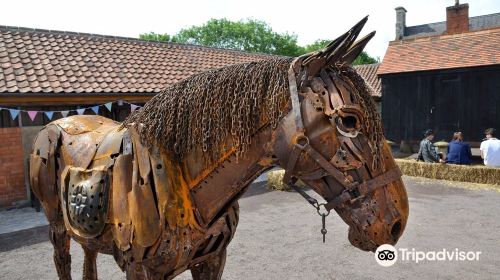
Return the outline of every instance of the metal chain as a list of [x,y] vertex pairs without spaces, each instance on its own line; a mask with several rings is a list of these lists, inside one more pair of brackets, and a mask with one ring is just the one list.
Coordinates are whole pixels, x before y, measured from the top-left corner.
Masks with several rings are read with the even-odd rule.
[[[314,198],[308,195],[304,190],[299,187],[295,185],[296,180],[294,177],[291,182],[290,181],[289,186],[297,192],[316,209],[319,216],[321,216],[322,222],[322,226],[321,231],[320,231],[323,237],[323,243],[325,243],[326,235],[327,231],[326,226],[326,217],[330,214],[330,210],[329,210],[325,207],[326,203],[320,203]],[[324,211],[320,211],[323,207]]]

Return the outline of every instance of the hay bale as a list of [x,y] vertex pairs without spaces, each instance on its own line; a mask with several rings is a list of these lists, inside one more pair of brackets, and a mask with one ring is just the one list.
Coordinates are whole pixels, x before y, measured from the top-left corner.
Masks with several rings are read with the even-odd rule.
[[435,141],[434,145],[437,149],[437,152],[440,153],[441,153],[446,157],[449,144],[449,143],[443,140],[440,141],[436,142]]
[[[291,189],[289,186],[283,183],[283,179],[285,171],[283,170],[276,170],[266,173],[268,174],[268,178],[267,185],[269,189],[273,190],[286,191],[290,191]],[[299,180],[296,185],[300,187],[304,187],[306,186],[303,182]]]
[[434,144],[435,147],[442,148],[440,147],[444,148],[447,148],[449,145],[449,143],[443,140],[436,142]]
[[418,162],[414,160],[400,159],[396,159],[396,162],[400,168],[403,174],[408,176],[423,177],[434,179],[438,179],[454,181],[466,182],[486,184],[500,185],[500,168],[492,168],[484,166],[457,165],[451,164],[428,163],[424,162]]
[[[480,165],[473,166],[467,165],[442,164],[421,162],[411,159],[395,159],[396,162],[404,175],[410,176],[453,181],[494,185],[500,185],[500,168],[493,168]],[[283,191],[290,191],[290,187],[283,183],[284,170],[276,170],[268,172],[268,178],[267,185],[269,189]],[[302,187],[306,186],[300,179],[297,183],[298,186]]]

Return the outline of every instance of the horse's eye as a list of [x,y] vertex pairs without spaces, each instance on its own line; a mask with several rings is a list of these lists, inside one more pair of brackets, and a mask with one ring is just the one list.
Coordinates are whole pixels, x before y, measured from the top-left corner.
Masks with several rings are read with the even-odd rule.
[[354,116],[347,116],[345,117],[340,117],[340,120],[342,124],[344,127],[345,128],[349,130],[356,129],[358,126],[358,119]]
[[342,130],[346,132],[351,132],[349,131],[357,130],[359,127],[359,121],[357,117],[353,115],[348,115],[346,116],[339,116],[337,119],[337,126]]
[[336,119],[336,126],[339,133],[347,137],[354,138],[358,135],[360,126],[360,122],[358,118],[354,115],[346,115],[342,116],[338,116]]

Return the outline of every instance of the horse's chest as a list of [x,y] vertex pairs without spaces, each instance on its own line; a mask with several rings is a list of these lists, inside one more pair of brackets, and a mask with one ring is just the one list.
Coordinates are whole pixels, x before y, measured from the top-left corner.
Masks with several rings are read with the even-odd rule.
[[162,231],[161,236],[155,244],[146,250],[139,246],[132,246],[130,250],[115,252],[115,258],[123,265],[129,268],[134,267],[140,267],[147,270],[161,272],[167,280],[200,263],[222,254],[234,235],[238,221],[239,209],[237,202],[234,202],[231,206],[226,209],[214,223],[207,229],[203,232],[195,228],[166,228]]

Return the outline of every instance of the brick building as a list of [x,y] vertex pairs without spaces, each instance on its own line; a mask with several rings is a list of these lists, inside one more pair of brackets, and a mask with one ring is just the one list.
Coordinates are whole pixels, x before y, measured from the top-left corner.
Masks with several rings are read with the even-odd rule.
[[408,140],[417,141],[421,139],[423,130],[430,128],[434,130],[438,140],[444,139],[449,141],[455,131],[463,132],[467,141],[477,146],[484,136],[483,132],[486,127],[500,127],[500,53],[500,13],[469,17],[469,4],[460,4],[446,8],[446,21],[415,26],[406,26],[406,10],[402,7],[396,8],[396,39],[390,42],[386,53],[377,73],[381,79],[383,96],[382,103],[382,117],[387,138],[394,141]]

